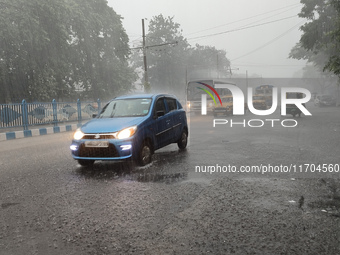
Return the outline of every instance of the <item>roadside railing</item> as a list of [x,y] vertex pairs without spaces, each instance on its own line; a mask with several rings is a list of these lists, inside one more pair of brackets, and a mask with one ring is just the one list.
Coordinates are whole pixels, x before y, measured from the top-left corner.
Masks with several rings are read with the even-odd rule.
[[0,104],[0,129],[11,128],[16,128],[21,127],[25,130],[28,130],[30,126],[49,125],[57,126],[61,123],[74,122],[80,123],[84,120],[91,119],[93,114],[98,114],[101,109],[101,103],[99,99],[95,102],[81,102],[78,98],[77,102],[57,102],[54,100],[49,103],[27,103],[24,99],[22,103],[10,104]]

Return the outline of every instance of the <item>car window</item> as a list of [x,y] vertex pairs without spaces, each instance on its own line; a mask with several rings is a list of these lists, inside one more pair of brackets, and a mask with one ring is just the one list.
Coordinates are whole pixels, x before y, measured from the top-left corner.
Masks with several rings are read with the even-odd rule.
[[222,98],[222,103],[232,102],[233,101],[233,97],[229,97],[225,98]]
[[167,105],[169,110],[169,112],[177,109],[177,106],[176,99],[170,98],[166,98]]
[[178,109],[182,109],[183,108],[180,102],[178,101],[177,100]]
[[163,98],[161,98],[157,100],[155,107],[155,112],[163,111],[165,114],[165,107]]
[[124,99],[114,100],[107,104],[103,109],[99,116],[99,118],[103,118],[124,117],[135,117],[144,116],[148,114],[150,107],[151,103],[151,99],[145,98],[140,98],[136,99]]

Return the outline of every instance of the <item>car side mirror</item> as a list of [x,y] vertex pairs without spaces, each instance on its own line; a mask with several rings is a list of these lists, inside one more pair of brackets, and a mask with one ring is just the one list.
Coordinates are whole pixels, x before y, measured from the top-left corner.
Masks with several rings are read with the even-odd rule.
[[155,117],[156,118],[158,118],[165,115],[165,112],[163,111],[157,111]]
[[92,118],[96,118],[98,114],[92,114]]

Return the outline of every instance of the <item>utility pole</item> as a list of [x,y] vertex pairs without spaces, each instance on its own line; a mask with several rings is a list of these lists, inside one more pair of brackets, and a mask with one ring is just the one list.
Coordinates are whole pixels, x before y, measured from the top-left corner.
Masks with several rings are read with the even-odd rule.
[[178,44],[178,41],[170,42],[163,43],[161,44],[146,46],[146,39],[145,32],[144,19],[142,19],[142,29],[143,45],[142,47],[132,48],[133,49],[142,49],[143,51],[144,68],[145,74],[144,72],[145,79],[144,88],[144,92],[150,92],[150,85],[148,81],[148,69],[146,55],[146,50],[150,48],[163,46],[168,45],[173,45]]
[[219,73],[219,57],[217,53],[217,78],[220,78]]
[[145,79],[144,88],[144,92],[149,92],[150,88],[148,81],[148,73],[147,66],[146,51],[145,32],[144,19],[142,19],[142,28],[143,44],[143,56],[144,64],[144,68],[145,74],[144,72]]

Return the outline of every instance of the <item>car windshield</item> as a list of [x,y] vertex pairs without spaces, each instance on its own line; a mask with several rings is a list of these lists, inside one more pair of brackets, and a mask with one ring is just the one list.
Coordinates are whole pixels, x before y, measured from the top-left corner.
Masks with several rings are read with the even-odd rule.
[[222,102],[224,103],[233,102],[233,97],[225,97],[227,98],[222,98]]
[[151,99],[147,98],[140,98],[136,99],[124,99],[114,100],[110,102],[104,107],[102,111],[98,117],[101,118],[125,117],[135,117],[144,116],[148,114],[150,109],[151,101]]
[[264,98],[260,96],[253,96],[253,100],[264,100]]

